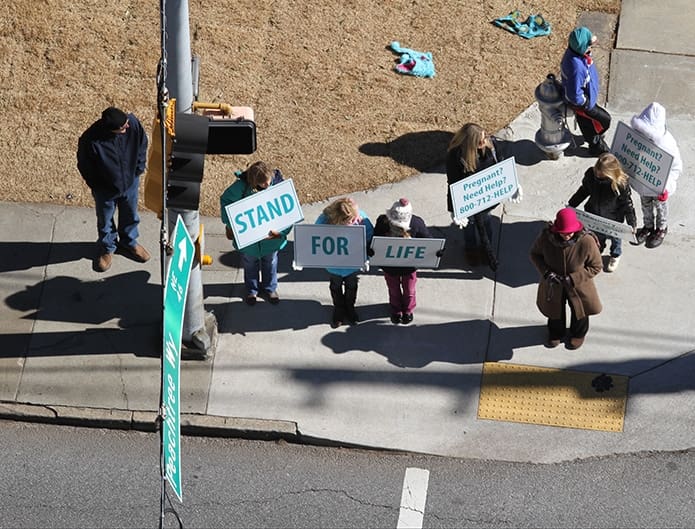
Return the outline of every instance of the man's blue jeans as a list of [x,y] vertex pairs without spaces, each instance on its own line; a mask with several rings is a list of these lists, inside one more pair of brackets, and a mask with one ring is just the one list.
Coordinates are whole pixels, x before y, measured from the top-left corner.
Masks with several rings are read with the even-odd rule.
[[248,295],[257,295],[260,291],[271,293],[276,291],[278,283],[277,274],[278,252],[276,251],[258,258],[241,252],[241,260],[244,271],[244,282],[246,289]]
[[[137,244],[139,219],[138,210],[139,177],[135,179],[131,187],[122,194],[116,194],[95,190],[91,190],[94,198],[97,217],[98,243],[104,252],[113,253],[118,245],[125,247],[133,247]],[[118,209],[118,223],[113,219]]]

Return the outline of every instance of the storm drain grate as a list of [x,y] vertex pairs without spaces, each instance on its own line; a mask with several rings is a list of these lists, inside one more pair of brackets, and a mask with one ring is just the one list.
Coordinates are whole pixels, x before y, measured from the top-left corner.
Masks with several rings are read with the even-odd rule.
[[628,377],[503,363],[484,363],[478,411],[478,419],[484,419],[616,432],[622,432],[627,398]]

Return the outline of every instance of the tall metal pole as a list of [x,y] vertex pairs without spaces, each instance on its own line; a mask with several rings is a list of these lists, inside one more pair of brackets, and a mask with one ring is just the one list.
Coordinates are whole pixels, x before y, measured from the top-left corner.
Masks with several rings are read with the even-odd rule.
[[[191,53],[188,5],[188,0],[168,0],[165,7],[165,12],[169,37],[166,42],[168,62],[168,85],[170,97],[176,99],[177,112],[191,113],[193,102],[192,57]],[[211,325],[217,325],[213,317],[207,318],[208,324],[206,329],[206,317],[204,309],[201,263],[196,260],[191,271],[185,308],[182,335],[182,341],[188,348],[197,350],[205,356],[212,346],[212,337],[209,331]],[[169,233],[173,233],[177,218],[180,215],[193,241],[198,240],[200,228],[200,218],[199,211],[183,210],[169,207]]]

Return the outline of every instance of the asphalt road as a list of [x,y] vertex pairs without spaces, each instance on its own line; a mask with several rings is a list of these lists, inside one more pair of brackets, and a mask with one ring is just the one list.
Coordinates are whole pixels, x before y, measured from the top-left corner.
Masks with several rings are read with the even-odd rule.
[[[695,516],[695,452],[634,454],[548,465],[524,464],[447,458],[211,438],[184,437],[183,442],[183,505],[173,501],[185,527],[304,528],[394,528],[420,520],[424,528],[609,527],[615,528],[692,527]],[[160,519],[159,437],[154,434],[0,422],[3,478],[0,482],[0,528],[41,527],[158,527]],[[410,494],[402,495],[406,473],[429,477],[408,489]],[[423,513],[403,510],[407,498],[424,505]],[[165,517],[164,527],[177,527],[173,514]]]

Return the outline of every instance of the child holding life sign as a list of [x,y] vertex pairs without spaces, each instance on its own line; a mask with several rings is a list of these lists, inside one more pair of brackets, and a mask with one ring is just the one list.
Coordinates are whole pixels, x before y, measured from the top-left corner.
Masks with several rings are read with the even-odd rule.
[[[631,196],[631,190],[628,184],[628,177],[623,170],[619,161],[613,154],[604,153],[599,156],[595,165],[586,170],[581,185],[568,201],[568,206],[576,208],[586,199],[585,211],[620,223],[626,221],[635,231],[636,225],[636,218]],[[611,240],[610,257],[607,267],[607,272],[613,272],[617,269],[622,252],[622,240],[618,237],[610,237],[597,231],[600,252],[606,247],[607,238]]]
[[[416,293],[417,273],[415,267],[382,267],[386,283],[388,288],[389,302],[391,313],[391,322],[395,324],[410,324],[413,320],[413,313],[416,306]],[[412,214],[412,205],[407,198],[402,198],[397,201],[383,214],[378,217],[374,231],[375,236],[414,238],[432,238],[423,218]]]
[[646,241],[646,248],[655,248],[661,245],[667,233],[668,225],[668,200],[676,190],[677,181],[682,169],[682,161],[676,140],[666,127],[666,112],[664,107],[656,101],[646,107],[639,115],[635,115],[631,120],[632,128],[644,135],[658,147],[673,157],[671,166],[663,193],[657,194],[635,178],[630,178],[630,183],[640,196],[643,219],[643,227],[638,230],[636,234],[637,243],[640,244]]
[[[360,268],[327,268],[329,275],[329,287],[333,304],[333,312],[331,326],[336,329],[345,321],[355,325],[359,320],[355,308],[358,286],[358,275]],[[366,244],[368,248],[373,235],[374,227],[364,211],[360,210],[356,202],[351,198],[346,197],[335,200],[327,206],[316,220],[316,224],[351,225],[364,225],[366,232]]]

